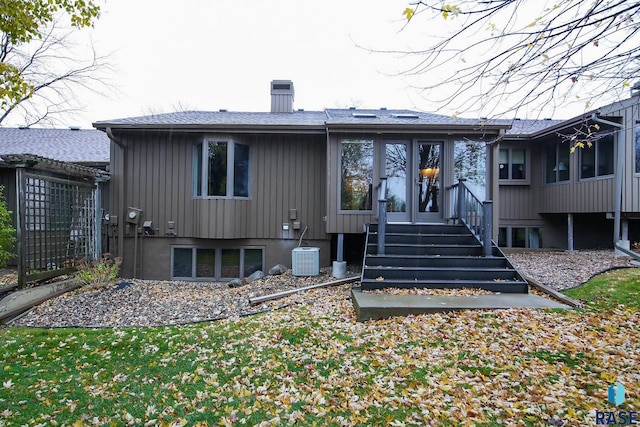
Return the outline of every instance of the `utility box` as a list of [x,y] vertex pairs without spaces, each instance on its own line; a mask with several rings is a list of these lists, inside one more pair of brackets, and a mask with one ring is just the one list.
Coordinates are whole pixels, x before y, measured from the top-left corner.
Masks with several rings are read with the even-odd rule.
[[320,248],[316,247],[298,247],[293,249],[292,254],[292,274],[295,276],[315,276],[319,275],[319,254]]

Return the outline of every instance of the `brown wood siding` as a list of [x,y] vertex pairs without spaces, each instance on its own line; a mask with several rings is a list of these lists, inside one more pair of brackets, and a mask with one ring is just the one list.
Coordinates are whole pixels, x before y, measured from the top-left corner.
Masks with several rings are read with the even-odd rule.
[[[296,209],[302,229],[286,237],[296,239],[304,228],[309,227],[304,239],[327,239],[322,218],[325,214],[326,168],[324,136],[254,136],[228,135],[233,141],[250,145],[250,197],[246,199],[220,198],[193,198],[193,145],[203,139],[206,135],[157,133],[128,133],[120,136],[125,145],[125,156],[118,146],[112,146],[113,172],[111,199],[113,210],[112,215],[119,215],[123,227],[127,206],[137,207],[143,210],[143,219],[151,221],[162,237],[167,233],[167,221],[175,221],[177,235],[181,237],[219,239],[259,238],[266,239],[283,239],[282,224],[289,221],[289,209]],[[123,199],[121,203],[120,188],[123,172],[126,177]]]
[[560,184],[544,186],[540,194],[538,212],[543,213],[582,213],[609,212],[613,211],[613,207],[614,178],[603,178],[579,182],[572,184]]
[[[531,153],[530,184],[521,186],[500,185],[500,220],[540,220],[540,214],[567,213],[597,213],[612,212],[614,208],[614,200],[613,196],[615,181],[613,177],[599,178],[584,180],[579,180],[579,156],[577,152],[570,156],[570,181],[551,184],[545,184],[545,141],[541,140],[530,143],[522,143],[523,147],[527,145]],[[627,162],[632,161],[632,153],[627,153]],[[627,143],[627,149],[631,149]]]
[[626,141],[625,150],[624,176],[622,188],[622,212],[640,212],[640,174],[635,173],[636,168],[635,161],[635,127],[637,122],[640,121],[640,106],[636,103],[620,110],[618,114],[624,117],[624,126],[625,124],[624,136]]
[[501,185],[499,198],[500,202],[500,220],[513,220],[538,219],[536,202],[533,196],[534,190],[530,185],[514,186],[516,185]]

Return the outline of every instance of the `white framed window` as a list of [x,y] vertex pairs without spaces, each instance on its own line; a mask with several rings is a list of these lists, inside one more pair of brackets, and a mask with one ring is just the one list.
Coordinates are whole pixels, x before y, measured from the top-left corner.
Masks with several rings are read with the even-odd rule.
[[246,277],[259,270],[263,270],[264,260],[264,249],[260,247],[218,248],[175,246],[172,250],[172,279],[195,280],[212,280],[241,278]]
[[230,139],[216,139],[208,138],[194,146],[193,165],[193,196],[198,197],[248,198],[250,186],[250,146],[236,143]]

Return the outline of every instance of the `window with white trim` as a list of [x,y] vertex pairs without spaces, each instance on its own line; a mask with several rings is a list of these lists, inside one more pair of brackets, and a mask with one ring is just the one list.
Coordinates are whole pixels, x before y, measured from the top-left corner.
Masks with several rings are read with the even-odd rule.
[[249,197],[250,179],[250,149],[248,145],[236,143],[229,139],[206,139],[205,141],[194,146],[193,192],[195,197],[240,197],[238,198]]

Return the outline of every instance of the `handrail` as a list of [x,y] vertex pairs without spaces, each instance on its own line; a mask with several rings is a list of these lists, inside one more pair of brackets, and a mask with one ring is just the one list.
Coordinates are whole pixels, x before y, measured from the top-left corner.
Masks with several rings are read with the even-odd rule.
[[482,202],[465,183],[466,179],[459,179],[458,183],[448,188],[453,205],[452,209],[453,217],[457,219],[468,227],[483,246],[484,250],[484,256],[492,256],[492,236],[493,212],[492,201],[486,201]]
[[617,250],[632,258],[637,261],[640,261],[640,254],[639,254],[628,249],[622,246],[617,242],[616,242],[614,246],[614,250]]
[[379,255],[385,255],[385,238],[386,234],[387,212],[387,178],[385,177],[380,179],[380,183],[378,186],[378,232],[377,247]]

